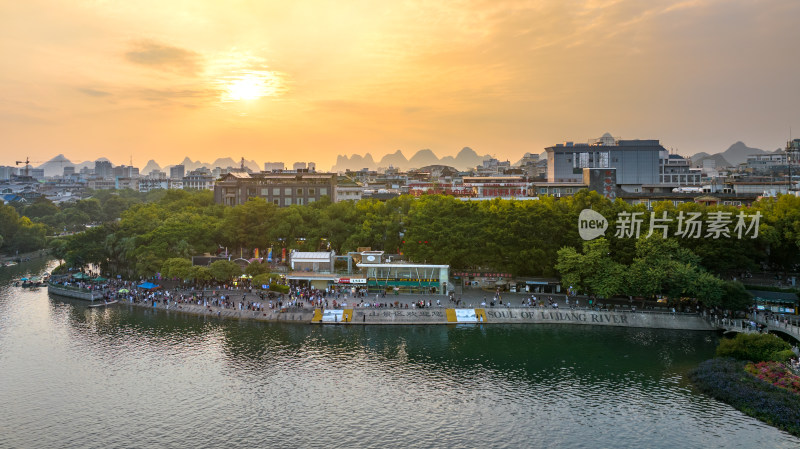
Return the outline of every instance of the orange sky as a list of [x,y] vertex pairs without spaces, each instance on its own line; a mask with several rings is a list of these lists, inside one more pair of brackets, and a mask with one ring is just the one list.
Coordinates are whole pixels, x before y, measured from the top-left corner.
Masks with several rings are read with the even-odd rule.
[[489,0],[330,1],[74,0],[0,0],[0,164],[10,165],[26,156],[40,162],[62,153],[75,162],[106,157],[116,164],[132,162],[142,168],[150,158],[162,165],[178,163],[185,156],[209,162],[221,156],[260,161],[316,161],[320,169],[330,168],[338,154],[371,153],[375,159],[399,149],[408,157],[426,147],[441,157],[455,154],[464,146],[514,162],[525,154],[565,140],[584,141],[607,131],[624,138],[654,138],[684,154],[722,151],[737,140],[769,151],[784,145],[792,125],[800,136],[800,1],[794,0],[659,0],[517,1]]

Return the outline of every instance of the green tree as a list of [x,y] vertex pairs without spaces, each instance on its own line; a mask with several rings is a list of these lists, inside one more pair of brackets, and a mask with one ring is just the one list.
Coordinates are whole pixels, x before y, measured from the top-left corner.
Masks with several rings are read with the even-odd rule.
[[11,246],[11,242],[20,226],[20,219],[19,215],[14,207],[4,204],[0,204],[0,234],[4,239],[4,243],[7,247]]
[[161,268],[161,276],[167,278],[176,278],[184,280],[192,279],[192,264],[191,260],[183,258],[171,258],[164,261],[164,262]]
[[94,198],[88,198],[90,199],[80,200],[74,205],[78,210],[88,215],[92,222],[99,222],[103,221],[104,216],[101,205],[100,201]]
[[45,197],[41,197],[36,199],[33,203],[22,208],[22,215],[29,217],[32,220],[42,219],[59,213],[60,209],[51,201]]
[[130,207],[130,202],[126,200],[118,195],[113,195],[102,203],[102,213],[104,221],[112,221],[120,218],[122,213]]
[[198,266],[193,266],[190,275],[189,279],[193,280],[199,283],[205,283],[209,282],[214,279],[213,275],[208,267]]
[[604,237],[593,240],[584,242],[583,247],[583,253],[578,253],[574,248],[566,247],[558,251],[558,261],[555,267],[562,276],[562,285],[566,288],[571,287],[582,292],[599,294],[607,297],[618,293],[622,285],[622,274],[625,268],[611,260],[609,243]]
[[19,223],[20,225],[14,235],[13,248],[22,252],[28,252],[38,250],[46,247],[46,238],[47,230],[46,226],[40,223],[32,223],[28,217],[22,217]]
[[242,274],[242,270],[236,263],[225,260],[220,260],[213,262],[209,265],[209,269],[214,279],[220,282],[228,281]]
[[745,310],[750,307],[753,303],[752,295],[745,289],[744,285],[738,282],[732,282],[728,281],[724,282],[722,299],[721,303],[721,307],[728,310]]
[[258,261],[252,261],[245,269],[245,274],[252,276],[255,276],[260,274],[269,273],[269,265],[265,263],[262,263]]

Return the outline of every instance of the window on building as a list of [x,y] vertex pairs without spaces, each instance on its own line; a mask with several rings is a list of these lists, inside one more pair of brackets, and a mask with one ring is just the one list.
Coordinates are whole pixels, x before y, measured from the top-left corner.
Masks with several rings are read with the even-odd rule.
[[284,194],[287,195],[287,196],[292,194],[292,189],[290,187],[286,187],[285,189],[284,187]]
[[296,200],[296,204],[299,205],[303,205],[304,203],[304,198],[300,197],[299,196]]
[[316,189],[314,188],[308,188],[308,195],[310,196],[314,196],[316,193]]
[[296,191],[297,196],[302,196],[303,194],[303,190],[302,188],[298,188]]
[[307,203],[310,204],[314,202],[315,202],[315,198],[311,197],[307,199]]
[[273,187],[272,192],[273,195],[275,196],[279,196],[280,194],[280,188],[278,187]]
[[570,194],[574,193],[573,192],[573,189],[571,188],[565,188],[565,193]]
[[280,202],[277,198],[273,200],[273,202],[276,206],[280,206]]
[[261,196],[267,196],[268,194],[269,189],[267,188],[262,188],[261,191]]
[[292,205],[292,199],[290,197],[286,197],[285,199],[284,197],[284,206],[288,206]]
[[320,187],[319,192],[320,195],[327,195],[327,188],[324,187]]
[[547,194],[547,188],[545,187],[543,187],[539,189],[539,193],[542,194]]

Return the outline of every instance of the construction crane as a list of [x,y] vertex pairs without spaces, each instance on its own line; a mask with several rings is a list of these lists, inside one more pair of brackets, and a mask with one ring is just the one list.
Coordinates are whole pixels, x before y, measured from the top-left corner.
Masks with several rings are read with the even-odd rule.
[[29,174],[29,170],[31,162],[32,163],[41,163],[44,161],[30,161],[28,156],[25,161],[16,161],[16,165],[25,164],[24,171],[24,176],[28,176]]

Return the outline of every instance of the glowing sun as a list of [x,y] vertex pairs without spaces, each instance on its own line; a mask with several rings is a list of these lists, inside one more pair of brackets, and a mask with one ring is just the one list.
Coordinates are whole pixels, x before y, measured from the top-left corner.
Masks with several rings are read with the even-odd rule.
[[262,71],[256,72],[254,71],[240,75],[228,80],[225,85],[225,91],[223,95],[223,101],[255,100],[267,96],[273,96],[277,94],[277,87],[278,79],[270,72]]

